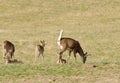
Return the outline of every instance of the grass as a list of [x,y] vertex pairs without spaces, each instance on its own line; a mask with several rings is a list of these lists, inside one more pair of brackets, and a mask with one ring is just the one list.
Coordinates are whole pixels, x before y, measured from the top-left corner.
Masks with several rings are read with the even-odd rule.
[[[120,0],[101,0],[103,1],[95,0],[18,0],[1,0],[0,3],[0,40],[1,44],[0,47],[1,51],[0,62],[0,83],[21,83],[19,82],[27,83],[110,83],[114,82],[115,83],[119,83],[120,76],[120,59],[119,55],[120,53],[119,49],[120,43],[119,44],[120,36],[119,38],[120,30],[119,26],[120,22]],[[57,56],[56,53],[60,50],[56,42],[61,29],[64,29],[63,37],[70,37],[75,39],[79,41],[83,49],[88,52],[92,56],[88,56],[86,64],[82,64],[80,57],[77,54],[77,63],[74,62],[74,58],[75,57],[71,56],[69,63],[64,65],[56,64],[57,60]],[[15,44],[16,49],[15,54],[15,58],[22,60],[24,64],[12,64],[6,65],[2,57],[2,40],[9,40]],[[46,42],[45,51],[45,60],[41,62],[41,58],[36,64],[34,61],[34,51],[35,45],[39,43],[39,40],[43,40],[43,38]],[[66,51],[62,57],[67,58],[67,52]],[[97,67],[93,67],[94,64]]]

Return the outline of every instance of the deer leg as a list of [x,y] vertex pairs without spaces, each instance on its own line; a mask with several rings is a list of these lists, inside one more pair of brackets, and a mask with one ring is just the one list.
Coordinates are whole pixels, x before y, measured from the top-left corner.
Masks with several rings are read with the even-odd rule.
[[40,53],[36,52],[35,53],[35,62],[36,62],[38,58],[39,60]]
[[7,53],[4,53],[3,55],[3,59],[7,59],[6,58]]
[[71,54],[72,51],[70,49],[69,54],[67,60],[67,62],[70,58]]
[[9,59],[11,60],[13,56],[13,53],[9,53]]
[[14,60],[14,53],[15,52],[11,53],[11,60],[13,58]]
[[74,53],[75,63],[77,60],[76,55],[76,51],[74,51]]
[[5,60],[7,53],[4,49],[3,52],[3,59]]
[[44,60],[44,56],[42,52],[41,56],[42,54],[43,62]]
[[60,50],[59,55],[59,59],[58,57],[59,64],[61,61],[63,52],[67,49],[65,48],[64,48]]

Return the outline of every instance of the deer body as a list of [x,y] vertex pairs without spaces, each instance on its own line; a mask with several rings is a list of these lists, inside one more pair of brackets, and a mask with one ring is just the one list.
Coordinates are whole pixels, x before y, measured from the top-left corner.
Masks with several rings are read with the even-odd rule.
[[40,45],[36,45],[35,52],[35,62],[36,60],[36,59],[40,57],[41,54],[44,60],[44,56],[43,53],[44,53],[45,41],[43,40],[44,41],[40,41],[41,45],[39,44]]
[[3,57],[6,61],[7,64],[11,58],[12,60],[13,55],[14,57],[15,48],[14,44],[13,44],[9,41],[5,40],[3,43]]
[[[87,52],[85,54],[84,52],[79,43],[79,42],[71,38],[66,38],[68,37],[64,38],[64,36],[62,39],[62,32],[63,32],[61,29],[60,36],[58,38],[58,42],[57,42],[60,47],[59,58],[59,62],[62,57],[62,55],[67,49],[69,52],[69,56],[67,60],[70,58],[71,54],[72,51],[74,54],[75,62],[76,60],[76,53],[79,53],[80,57],[81,55],[82,61],[84,64],[86,60],[86,56]],[[60,39],[60,37],[61,37],[61,38]]]

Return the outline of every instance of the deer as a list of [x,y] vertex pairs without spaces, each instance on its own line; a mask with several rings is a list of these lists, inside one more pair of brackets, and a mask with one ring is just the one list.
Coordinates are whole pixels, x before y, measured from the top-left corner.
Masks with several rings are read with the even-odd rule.
[[9,60],[9,63],[19,63],[23,64],[24,63],[20,60],[16,59],[11,59],[13,60]]
[[3,58],[6,62],[6,64],[9,63],[9,62],[12,58],[14,56],[15,48],[14,44],[7,40],[3,41],[2,47],[3,49]]
[[69,55],[67,59],[67,63],[71,55],[71,52],[73,52],[75,60],[75,63],[77,58],[76,57],[77,52],[79,54],[82,60],[82,63],[85,64],[87,57],[87,52],[84,52],[79,42],[79,41],[76,40],[72,38],[66,37],[62,37],[63,29],[62,31],[61,29],[60,34],[58,37],[57,43],[60,48],[60,50],[58,54],[59,54],[59,59],[58,57],[59,63],[62,58],[62,54],[67,50],[69,51]]
[[[60,64],[58,63],[62,64],[66,64],[67,63],[66,59],[60,58],[60,62],[58,59],[57,63]],[[59,56],[57,52],[58,57],[59,59]]]
[[57,63],[64,64],[68,63],[67,62],[66,59],[61,58],[60,61],[58,59]]
[[43,40],[39,42],[41,43],[37,45],[36,44],[35,51],[35,62],[40,56],[40,54],[43,58],[44,61],[44,57],[43,52],[44,54],[45,41]]

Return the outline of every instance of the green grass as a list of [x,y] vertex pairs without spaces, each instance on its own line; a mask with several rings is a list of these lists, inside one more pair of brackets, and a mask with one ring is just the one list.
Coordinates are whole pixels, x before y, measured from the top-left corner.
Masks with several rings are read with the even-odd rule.
[[[52,82],[59,83],[110,83],[114,82],[115,83],[119,83],[120,73],[120,56],[119,58],[120,50],[120,30],[119,26],[120,22],[120,1],[118,0],[61,0],[5,0],[1,0],[0,3],[0,43],[1,41],[0,47],[1,51],[0,55],[0,83],[21,83],[19,82],[27,83],[54,83]],[[70,37],[75,39],[79,41],[83,49],[88,52],[92,56],[88,56],[86,64],[82,64],[80,57],[77,54],[77,61],[75,64],[73,55],[72,55],[68,64],[61,65],[56,63],[57,61],[57,57],[56,53],[60,50],[56,42],[61,29],[64,29],[63,37]],[[15,54],[15,58],[23,61],[23,64],[10,64],[6,65],[2,57],[2,40],[9,40],[15,44],[16,49]],[[46,42],[45,51],[44,56],[45,54],[45,60],[41,62],[41,58],[36,64],[34,61],[34,51],[35,45],[39,43],[39,40],[45,40]],[[68,53],[66,51],[63,55],[64,58],[67,58]],[[94,64],[98,67],[93,67]]]

